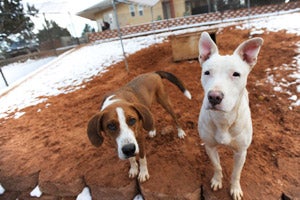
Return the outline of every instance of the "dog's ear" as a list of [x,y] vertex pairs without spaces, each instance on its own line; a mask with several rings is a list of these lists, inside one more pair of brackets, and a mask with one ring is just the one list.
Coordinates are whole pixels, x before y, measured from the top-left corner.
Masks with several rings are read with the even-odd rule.
[[218,53],[218,49],[216,44],[215,43],[211,38],[209,34],[207,32],[203,32],[199,40],[199,61],[201,65],[203,63],[210,58],[212,54]]
[[96,114],[90,119],[88,123],[87,130],[88,137],[90,141],[94,146],[98,147],[102,144],[104,139],[101,132],[102,130],[101,120],[103,115],[102,113],[97,113],[99,114]]
[[142,123],[143,127],[146,131],[150,131],[154,130],[154,122],[153,117],[149,109],[145,106],[141,104],[134,104],[133,107],[137,112],[140,117],[142,118]]
[[243,42],[243,43],[240,44],[234,52],[234,54],[238,55],[244,61],[252,68],[256,63],[257,61],[258,54],[263,43],[263,39],[258,37],[256,37]]

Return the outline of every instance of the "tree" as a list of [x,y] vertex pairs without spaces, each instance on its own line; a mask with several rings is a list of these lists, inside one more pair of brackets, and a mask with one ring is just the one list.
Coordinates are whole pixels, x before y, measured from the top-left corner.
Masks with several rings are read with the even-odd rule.
[[17,33],[21,34],[25,38],[31,38],[33,34],[32,31],[34,27],[34,23],[31,21],[30,16],[35,16],[38,12],[38,10],[33,6],[29,6],[31,5],[27,4],[27,11],[25,14],[24,9],[21,0],[1,0],[0,3],[0,34],[5,36],[6,37],[12,34],[16,34]]
[[45,20],[45,25],[43,25],[43,29],[38,31],[37,37],[38,37],[40,42],[47,41],[51,38],[52,39],[58,39],[63,36],[71,36],[70,32],[65,28],[60,27],[56,22],[51,20],[52,21]]
[[82,37],[84,37],[86,33],[95,32],[95,29],[90,26],[89,24],[85,24],[85,26],[82,32]]

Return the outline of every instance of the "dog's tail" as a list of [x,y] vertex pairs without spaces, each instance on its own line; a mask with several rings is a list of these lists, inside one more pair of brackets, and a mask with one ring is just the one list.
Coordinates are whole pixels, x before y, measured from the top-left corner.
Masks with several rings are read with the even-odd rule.
[[161,78],[166,79],[168,80],[179,88],[184,94],[188,99],[191,99],[192,97],[190,93],[185,87],[182,81],[179,79],[174,75],[168,72],[162,71],[157,71],[154,73],[157,73]]

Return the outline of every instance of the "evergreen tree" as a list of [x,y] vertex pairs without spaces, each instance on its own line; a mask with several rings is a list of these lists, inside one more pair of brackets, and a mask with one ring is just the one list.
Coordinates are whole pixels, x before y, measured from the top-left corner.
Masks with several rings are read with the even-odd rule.
[[46,41],[50,39],[58,39],[63,36],[71,36],[70,32],[65,28],[60,27],[56,22],[51,20],[52,21],[45,20],[45,24],[43,25],[43,29],[38,31],[37,37],[38,37],[40,42]]
[[20,33],[25,38],[31,37],[34,26],[33,22],[31,21],[30,16],[35,16],[38,12],[38,10],[33,6],[31,6],[27,4],[27,13],[24,12],[24,9],[21,0],[1,0],[0,3],[0,34],[6,36],[6,37],[12,34]]
[[85,26],[82,32],[82,37],[84,37],[86,33],[95,32],[95,29],[90,26],[89,24],[85,24]]

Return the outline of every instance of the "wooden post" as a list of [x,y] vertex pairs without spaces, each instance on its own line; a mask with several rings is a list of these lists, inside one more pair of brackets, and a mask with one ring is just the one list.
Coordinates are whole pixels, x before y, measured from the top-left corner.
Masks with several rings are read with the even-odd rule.
[[5,77],[1,68],[0,66],[0,72],[5,83],[7,87],[9,86],[7,81]]

